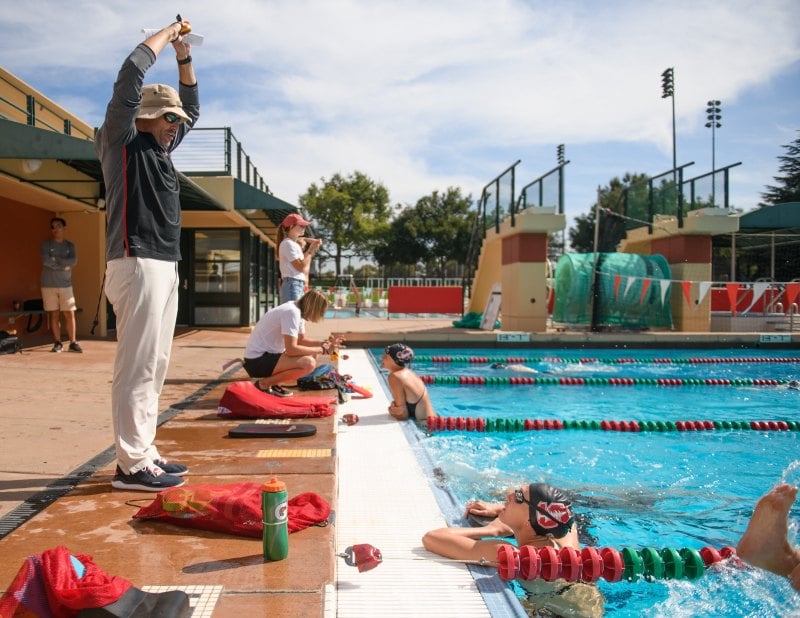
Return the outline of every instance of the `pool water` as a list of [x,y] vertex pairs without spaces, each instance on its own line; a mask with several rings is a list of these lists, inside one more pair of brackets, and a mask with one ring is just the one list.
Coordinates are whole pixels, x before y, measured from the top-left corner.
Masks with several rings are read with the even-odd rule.
[[[425,434],[420,443],[459,505],[473,498],[501,500],[507,490],[540,479],[570,491],[581,528],[581,542],[599,547],[673,548],[735,545],[745,528],[757,499],[779,481],[800,482],[800,431],[737,430],[642,432],[637,433],[583,429],[506,432],[441,431]],[[439,416],[492,419],[522,419],[674,421],[692,420],[731,421],[800,421],[800,391],[786,388],[785,383],[800,376],[800,353],[663,350],[654,352],[632,351],[515,350],[508,355],[493,350],[417,350],[414,371],[440,381],[444,376],[601,378],[596,385],[428,384],[433,405]],[[800,616],[800,597],[783,578],[756,570],[727,568],[710,571],[697,581],[599,582],[609,616]],[[464,362],[471,357],[488,357],[489,361],[502,357],[525,357],[525,366],[547,373],[533,374],[490,368],[489,362]],[[790,517],[792,539],[796,544],[800,506],[795,504]],[[685,381],[683,386],[658,386],[651,382],[669,377]],[[732,381],[735,385],[697,385],[690,381],[712,379]],[[634,378],[634,386],[609,385],[608,378]],[[769,386],[752,385],[753,379],[773,379],[780,384]],[[434,355],[454,358],[449,362],[433,362]],[[722,362],[747,357],[748,362]]]

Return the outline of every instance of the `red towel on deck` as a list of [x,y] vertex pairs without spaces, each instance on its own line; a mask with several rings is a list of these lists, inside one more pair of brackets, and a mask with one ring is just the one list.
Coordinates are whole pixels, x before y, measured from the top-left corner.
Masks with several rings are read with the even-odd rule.
[[337,400],[337,395],[278,397],[259,390],[251,381],[240,381],[232,384],[227,387],[219,403],[218,416],[222,418],[307,418],[324,417],[332,415],[335,410],[334,405]]

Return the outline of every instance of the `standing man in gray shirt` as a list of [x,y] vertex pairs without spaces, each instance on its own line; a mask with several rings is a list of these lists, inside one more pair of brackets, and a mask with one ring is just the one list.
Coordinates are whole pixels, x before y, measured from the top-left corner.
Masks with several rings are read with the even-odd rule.
[[[143,41],[131,52],[120,69],[102,127],[97,132],[96,147],[105,180],[107,211],[106,294],[115,311],[118,342],[112,386],[112,409],[117,465],[113,488],[153,492],[182,485],[187,467],[163,458],[154,444],[159,410],[159,398],[167,373],[178,308],[178,270],[181,215],[179,180],[170,156],[199,118],[199,96],[190,50],[184,36],[190,29],[188,21],[179,19]],[[166,84],[143,85],[145,74],[162,50],[171,43],[176,53],[179,83],[178,91]]]
[[64,320],[70,343],[68,348],[70,352],[82,353],[82,349],[76,339],[76,326],[75,317],[76,303],[72,287],[72,269],[78,261],[74,244],[64,238],[65,220],[60,217],[53,217],[50,221],[51,238],[42,242],[40,248],[40,254],[43,266],[40,281],[44,310],[48,312],[48,324],[55,341],[51,352],[62,352],[60,311],[64,316]]

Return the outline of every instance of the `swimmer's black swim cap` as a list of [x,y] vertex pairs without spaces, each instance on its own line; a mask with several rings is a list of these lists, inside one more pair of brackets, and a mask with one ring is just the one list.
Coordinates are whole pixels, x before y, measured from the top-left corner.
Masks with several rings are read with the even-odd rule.
[[400,343],[396,343],[390,345],[385,348],[385,353],[390,356],[395,363],[401,367],[404,367],[413,361],[414,353],[412,349],[404,344]]
[[546,483],[531,483],[529,487],[529,520],[534,531],[537,535],[544,536],[551,535],[555,538],[560,538],[568,534],[572,527],[574,519],[571,509],[571,501],[565,496],[561,490]]

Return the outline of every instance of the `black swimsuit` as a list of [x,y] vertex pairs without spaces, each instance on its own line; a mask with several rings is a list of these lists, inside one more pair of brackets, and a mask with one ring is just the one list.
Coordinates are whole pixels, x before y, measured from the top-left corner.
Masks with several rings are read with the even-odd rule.
[[406,401],[406,405],[408,413],[408,420],[416,420],[416,407],[422,400],[425,396],[427,389],[425,388],[422,394],[417,401],[413,403]]

